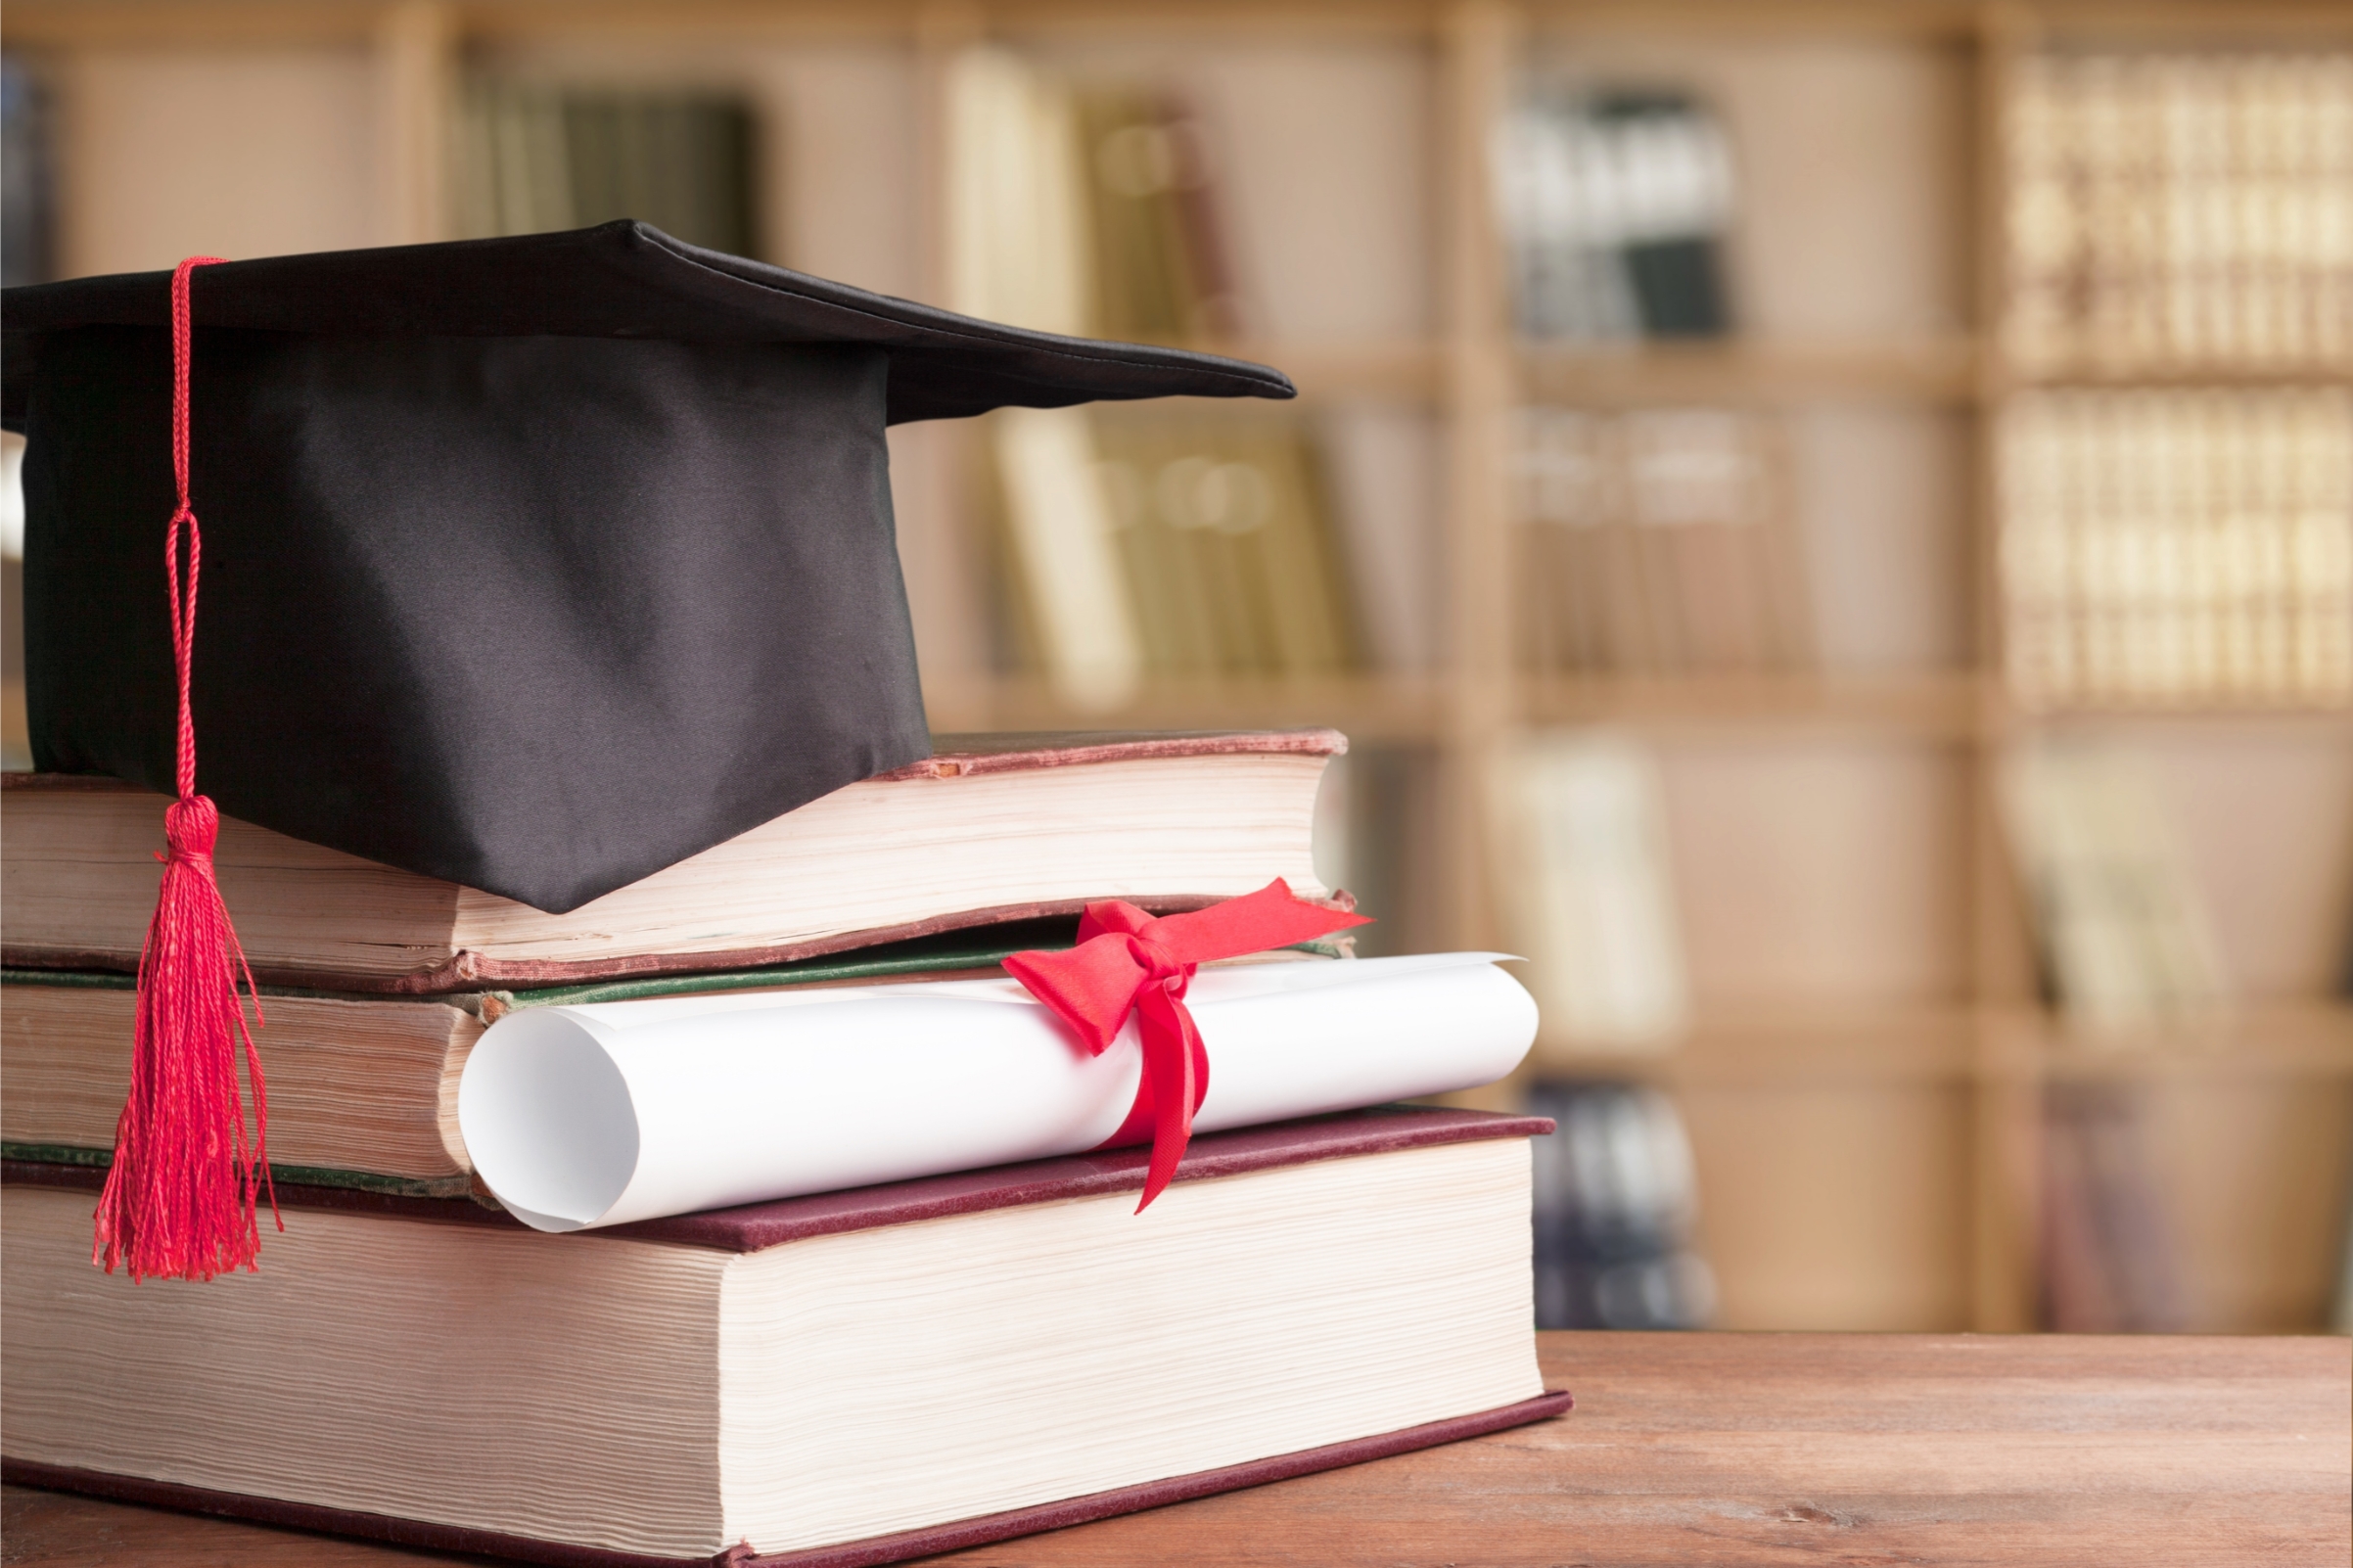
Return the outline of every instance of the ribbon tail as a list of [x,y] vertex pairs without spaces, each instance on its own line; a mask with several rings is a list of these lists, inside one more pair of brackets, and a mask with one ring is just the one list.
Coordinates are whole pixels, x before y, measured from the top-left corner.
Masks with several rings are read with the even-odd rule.
[[1371,923],[1368,917],[1325,907],[1298,899],[1279,877],[1257,892],[1192,912],[1164,916],[1152,921],[1144,934],[1167,947],[1179,961],[1192,964],[1267,951]]
[[1140,1214],[1171,1184],[1189,1142],[1193,1118],[1207,1091],[1207,1051],[1188,1009],[1178,1000],[1155,987],[1138,998],[1139,1034],[1143,1049],[1143,1071],[1153,1097],[1153,1144],[1144,1188],[1135,1213]]

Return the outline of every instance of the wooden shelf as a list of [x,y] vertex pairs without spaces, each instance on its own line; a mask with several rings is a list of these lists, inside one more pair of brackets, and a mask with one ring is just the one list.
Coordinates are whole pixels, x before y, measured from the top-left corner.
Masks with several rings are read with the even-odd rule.
[[2019,704],[1996,683],[1989,682],[1988,725],[1997,734],[2049,726],[2096,724],[2117,726],[2151,726],[2223,725],[2248,730],[2292,730],[2324,733],[2353,730],[2353,705],[2289,700],[2226,702],[2212,701],[2152,701],[2145,703],[2076,703],[2040,707]]
[[1964,1002],[1912,1004],[1804,1005],[1779,1004],[1752,1009],[1711,1009],[1701,1015],[1673,1048],[1652,1053],[1576,1051],[1554,1042],[1538,1047],[1545,1058],[1536,1076],[1628,1078],[1679,1089],[1940,1082],[1964,1083],[1971,1077],[1977,1018]]
[[[1762,405],[1826,400],[1966,403],[1980,393],[1980,354],[1973,340],[1840,344],[1775,343],[1736,339],[1691,344],[1645,342],[1607,346],[1519,344],[1515,350],[1516,393],[1520,400],[1616,408],[1697,403]],[[1293,378],[1305,397],[1322,400],[1362,397],[1438,402],[1447,396],[1447,345],[1435,342],[1241,342],[1176,345],[1275,366]]]
[[2257,361],[2236,360],[2191,361],[2161,359],[2130,362],[2081,360],[2048,364],[2004,360],[1995,370],[2007,390],[2046,389],[2162,389],[2335,387],[2353,385],[2353,360],[2310,361]]
[[1541,1040],[1526,1079],[1615,1079],[1701,1092],[1939,1085],[2031,1087],[2048,1083],[2305,1083],[2318,1088],[2353,1081],[2353,1002],[2305,1000],[2236,1008],[2196,1022],[2124,1032],[2091,1032],[2044,1010],[1993,1010],[1956,1002],[1855,1008],[1772,1008],[1703,1017],[1669,1050],[1581,1050],[1556,1040]]
[[1531,723],[1611,722],[1651,728],[1734,727],[1870,727],[1960,741],[1982,731],[1983,681],[1972,671],[1888,676],[1788,675],[1699,675],[1669,677],[1552,677],[1528,681],[1522,711]]
[[1770,404],[1827,399],[1962,403],[1977,396],[1979,354],[1975,341],[1964,338],[1886,343],[1782,343],[1737,339],[1694,344],[1638,343],[1619,346],[1556,346],[1523,343],[1517,351],[1521,393],[1530,400],[1600,406],[1631,406],[1699,402]]
[[2040,1011],[1990,1013],[1985,1070],[1990,1075],[2063,1081],[2168,1081],[2188,1079],[2273,1079],[2324,1081],[2353,1079],[2353,1004],[2326,998],[2246,1004],[2217,1011],[2212,1016],[2162,1025],[2098,1029]]
[[1882,0],[1530,0],[1525,12],[1532,29],[1546,43],[1635,35],[1644,37],[1784,38],[1792,34],[1959,44],[1973,42],[1984,25],[1985,7],[1970,0],[1908,0],[1894,5]]
[[1007,679],[970,686],[927,687],[926,701],[935,729],[1027,730],[1087,728],[1210,729],[1330,726],[1365,742],[1429,743],[1441,734],[1442,686],[1434,680],[1391,677],[1346,676],[1312,680],[1232,679],[1152,683],[1131,702],[1103,710],[1071,705],[1040,680]]
[[[1988,741],[2039,727],[2065,724],[2212,724],[2309,731],[2353,731],[2353,706],[2179,704],[2028,709],[2017,706],[1994,677],[1961,670],[1887,675],[1819,673],[1626,676],[1530,676],[1498,683],[1509,721],[1530,726],[1614,724],[1651,731],[1865,729],[1959,743]],[[1438,678],[1364,673],[1303,679],[1252,677],[1154,680],[1129,702],[1102,710],[1074,705],[1038,678],[1007,677],[977,682],[941,681],[926,688],[935,726],[942,729],[1112,727],[1231,728],[1327,724],[1365,741],[1434,743],[1446,735],[1444,704],[1453,684]]]
[[1965,1002],[1720,1009],[1696,1021],[1677,1047],[1652,1053],[1574,1051],[1556,1043],[1539,1045],[1543,1063],[1532,1076],[1623,1078],[1691,1088],[1923,1083],[2029,1084],[2064,1081],[2161,1082],[2219,1080],[2330,1083],[2353,1079],[2353,1003],[2316,999],[2242,1005],[2196,1021],[2125,1030],[2092,1030],[2046,1010],[1980,1007]]
[[1269,365],[1291,377],[1305,399],[1324,401],[1361,398],[1377,400],[1430,402],[1442,396],[1444,346],[1435,342],[1312,343],[1244,342],[1185,345],[1201,350]]
[[[1867,728],[1961,742],[1982,733],[1982,682],[1969,672],[1879,677],[1798,675],[1541,678],[1503,686],[1518,723],[1536,725],[1609,723],[1655,730],[1747,728]],[[1250,678],[1152,681],[1131,702],[1101,710],[1072,705],[1041,680],[1011,677],[974,684],[939,683],[925,693],[935,728],[1174,727],[1192,728],[1329,725],[1366,742],[1435,743],[1444,737],[1449,683],[1427,677],[1359,675],[1301,680]]]

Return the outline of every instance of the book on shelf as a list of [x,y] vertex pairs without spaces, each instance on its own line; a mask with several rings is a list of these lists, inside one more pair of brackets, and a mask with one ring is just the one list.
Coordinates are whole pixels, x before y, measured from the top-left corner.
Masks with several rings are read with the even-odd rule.
[[1531,407],[1519,415],[1519,655],[1524,666],[1541,673],[1646,675],[1782,671],[1812,663],[1811,622],[1781,431],[1768,416],[1716,409],[1662,409],[1608,415],[1555,407]]
[[0,284],[9,287],[48,281],[54,274],[56,235],[56,166],[54,137],[54,94],[40,69],[14,54],[0,58]]
[[[1409,745],[1356,745],[1330,773],[1318,807],[1326,813],[1318,835],[1319,855],[1327,845],[1334,852],[1330,862],[1319,860],[1326,885],[1346,886],[1360,909],[1377,916],[1376,923],[1351,934],[1360,955],[1409,953],[1440,948],[1447,943],[1435,912],[1414,894],[1434,884],[1448,853],[1439,834],[1440,761],[1429,748]],[[1346,881],[1335,884],[1332,878],[1344,870]]]
[[1303,421],[1121,410],[1067,417],[1053,412],[995,421],[992,453],[1001,483],[1004,549],[1023,639],[1067,699],[1114,707],[1149,678],[1296,677],[1340,674],[1359,664],[1354,617],[1317,460]]
[[1061,700],[1082,713],[1114,711],[1136,696],[1144,679],[1145,656],[1139,617],[1113,530],[1114,515],[1086,416],[1077,410],[1018,410],[992,422],[985,459],[994,483],[983,487],[998,526],[995,582],[1002,592],[996,623],[1007,633],[1006,662],[1042,671]]
[[2231,992],[2207,911],[2143,760],[2129,749],[2093,738],[2061,735],[2036,738],[2006,758],[2000,779],[2005,820],[2031,902],[2042,958],[2062,1013],[2100,1034],[2195,1019],[2226,1005]]
[[5,1210],[7,1478],[423,1546],[615,1568],[875,1563],[964,1546],[1409,1450],[1560,1413],[1568,1398],[1543,1389],[1528,1322],[1529,1137],[1548,1128],[1533,1119],[1412,1108],[1349,1114],[1199,1138],[1152,1216],[1131,1213],[1146,1162],[1141,1151],[1041,1162],[550,1238],[473,1203],[284,1186],[266,1267],[199,1287],[130,1289],[89,1268],[90,1171],[11,1164]]
[[[1303,896],[1323,896],[1313,867],[1313,807],[1322,767],[1346,743],[1335,731],[938,737],[931,760],[835,792],[750,832],[562,915],[225,820],[214,859],[253,971],[265,981],[340,991],[427,992],[567,984],[624,975],[746,969],[969,926],[1076,911],[1087,900],[1120,897],[1164,910],[1190,907],[1252,891],[1278,874]],[[109,780],[11,773],[0,827],[10,966],[128,972],[137,965],[160,872],[152,853],[161,801]]]
[[2342,1239],[2337,1283],[2330,1321],[2333,1333],[2353,1336],[2353,1204],[2348,1204],[2348,1216]]
[[982,46],[958,52],[947,69],[946,111],[952,129],[946,177],[949,287],[957,309],[1067,335],[1177,342],[1230,339],[1241,331],[1243,311],[1214,175],[1214,138],[1180,93],[1160,86],[1076,84],[1001,46]]
[[[55,266],[55,164],[53,94],[41,69],[13,53],[0,58],[0,283],[8,287],[48,281]],[[22,769],[31,765],[25,708],[23,633],[23,558],[25,518],[21,473],[25,440],[16,432],[0,433],[0,769]]]
[[1212,144],[1205,126],[1179,94],[1158,88],[1080,88],[1073,93],[1075,128],[1080,144],[1090,256],[1089,327],[1094,334],[1146,341],[1230,341],[1240,335],[1242,308],[1212,170]]
[[1541,1329],[1687,1329],[1707,1326],[1716,1303],[1713,1273],[1690,1244],[1698,1200],[1689,1139],[1672,1100],[1654,1087],[1603,1081],[1538,1080],[1522,1097],[1526,1112],[1552,1120],[1556,1130],[1534,1141],[1534,1262],[1537,1326]]
[[[2342,1219],[2338,1233],[2337,1279],[2332,1300],[2330,1319],[2333,1332],[2353,1335],[2353,1172],[2348,1172],[2345,1179]],[[2353,926],[2349,926],[2346,935],[2344,965],[2337,990],[2337,1000],[2340,1006],[2353,1006]]]
[[2341,388],[2043,392],[2024,392],[2007,404],[2000,425],[2001,576],[2008,683],[2032,706],[2209,702],[2339,704],[2353,699],[2353,392]]
[[585,87],[480,76],[466,82],[457,96],[452,124],[455,224],[459,237],[474,238],[569,230],[622,218],[637,218],[690,244],[735,255],[755,255],[761,251],[757,197],[757,120],[747,100],[724,91]]
[[1493,771],[1494,853],[1510,940],[1529,960],[1525,978],[1545,1019],[1538,1059],[1569,1063],[1590,1052],[1668,1050],[1689,1020],[1688,990],[1676,914],[1662,790],[1653,761],[1638,741],[1607,731],[1564,731],[1522,739]]
[[2298,52],[2043,50],[2019,60],[2003,115],[2008,274],[2003,330],[2007,351],[2032,371],[2088,367],[2116,371],[2198,363],[2344,364],[2353,352],[2353,55],[2340,48]]
[[1727,137],[1714,112],[1689,93],[1668,89],[1547,83],[1531,89],[1508,110],[1496,141],[1496,194],[1511,253],[1517,323],[1524,336],[1539,340],[1610,341],[1723,337],[1731,326],[1724,252],[1734,205],[1733,165]]
[[1431,524],[1441,511],[1443,442],[1437,422],[1426,409],[1356,403],[1319,410],[1314,446],[1328,483],[1335,545],[1345,576],[1360,661],[1371,670],[1409,677],[1434,674],[1441,667],[1441,597],[1446,576],[1442,530]]
[[2178,1252],[2152,1155],[2145,1101],[2133,1085],[2062,1081],[2046,1088],[2043,1127],[2042,1311],[2045,1327],[2063,1332],[2178,1332],[2188,1327]]
[[[2037,737],[2005,759],[1999,778],[2004,818],[2031,905],[2045,978],[2073,1038],[2110,1044],[2146,1038],[2145,1031],[2196,1020],[2228,1005],[2229,987],[2204,904],[2143,759],[2126,747],[2091,736]],[[2145,1099],[2130,1084],[2062,1079],[2046,1086],[2041,1108],[2040,1271],[2044,1326],[2069,1332],[2177,1331],[2187,1326],[2176,1243],[2149,1134]]]
[[2340,1228],[2337,1275],[2330,1320],[2332,1330],[2339,1334],[2353,1335],[2353,1191],[2348,1191],[2343,1222]]
[[[1119,708],[1151,679],[1331,674],[1356,665],[1358,636],[1317,447],[1297,417],[1233,418],[1160,410],[1019,410],[992,422],[987,452],[1013,661],[1042,672],[1067,703],[1097,711]],[[1075,85],[1004,49],[981,48],[959,55],[950,69],[949,114],[960,135],[949,161],[950,275],[959,305],[1073,335],[1116,334],[1190,342],[1237,331],[1241,311],[1207,154],[1212,138],[1178,96],[1162,89]]]

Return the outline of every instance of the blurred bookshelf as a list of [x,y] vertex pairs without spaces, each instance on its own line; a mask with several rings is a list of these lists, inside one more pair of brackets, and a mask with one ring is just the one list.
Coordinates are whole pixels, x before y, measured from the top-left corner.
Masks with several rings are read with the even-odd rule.
[[[1112,420],[1015,437],[996,425],[895,432],[899,520],[935,729],[1337,725],[1357,743],[1338,809],[1342,865],[1396,946],[1533,946],[1512,884],[1546,873],[1496,784],[1547,737],[1603,734],[1643,761],[1596,789],[1645,792],[1662,852],[1595,881],[1581,919],[1646,876],[1672,912],[1674,1009],[1638,1044],[1546,1035],[1535,1073],[1567,1084],[1619,1078],[1664,1091],[1687,1127],[1699,1204],[1694,1223],[1723,1326],[2019,1330],[2051,1317],[2054,1087],[2089,1081],[2129,1091],[2184,1281],[2175,1321],[2219,1332],[2317,1328],[2329,1314],[2353,1172],[2353,688],[2352,503],[2333,490],[2353,373],[2353,136],[2349,20],[2342,6],[1870,0],[1432,5],[1402,0],[888,0],[856,6],[776,0],[16,0],[0,39],[46,86],[59,152],[57,273],[483,233],[485,199],[453,161],[457,141],[551,105],[684,105],[742,143],[739,192],[706,199],[763,259],[950,306],[973,306],[972,175],[951,145],[981,92],[1092,118],[1131,156],[1208,172],[1114,184],[1129,230],[1096,226],[1097,259],[1208,189],[1224,256],[1193,280],[1198,330],[1140,333],[1276,364],[1301,386],[1276,456],[1218,431],[1179,451]],[[2081,736],[2136,749],[2217,937],[2215,1006],[2093,1029],[2069,1003],[2005,791],[2018,755]],[[1045,486],[1072,438],[1132,467],[1198,478],[1191,522],[1125,522],[1098,574],[1245,572],[1288,593],[1291,572],[1236,556],[1266,534],[1223,469],[1301,466],[1303,548],[1323,550],[1338,617],[1328,649],[1269,652],[1268,621],[1215,634],[1139,618],[1104,667],[1064,661],[1024,562],[1022,484]],[[2176,417],[2221,455],[2300,475],[2244,527],[2184,519],[2199,557],[2122,502],[2149,436],[2087,457],[2064,431]],[[2228,409],[2301,409],[2312,454],[2233,456]],[[1644,159],[1676,202],[1598,207],[1559,170]],[[2245,605],[2195,602],[2197,561],[2234,562]],[[1645,625],[1612,630],[1592,618],[1649,593],[1661,607]],[[2252,289],[2268,302],[2240,322],[2198,301]],[[1167,297],[1088,304],[1147,325]],[[2248,240],[2211,192],[2248,187]],[[2047,499],[2018,498],[2034,439]]]

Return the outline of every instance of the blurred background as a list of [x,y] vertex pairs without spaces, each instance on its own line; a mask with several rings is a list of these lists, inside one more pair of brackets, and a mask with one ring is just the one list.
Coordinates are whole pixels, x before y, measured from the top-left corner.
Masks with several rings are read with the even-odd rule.
[[[1284,408],[1125,406],[893,431],[899,523],[934,729],[1338,725],[1355,743],[1324,793],[1318,857],[1379,921],[1364,951],[1494,946],[1525,954],[1546,1029],[1530,1070],[1483,1102],[1534,1106],[1562,1124],[1539,1150],[1538,1308],[1546,1325],[2284,1331],[2345,1325],[2353,1069],[2353,15],[2342,4],[1956,4],[1896,0],[1424,5],[1404,0],[12,0],[3,23],[6,282],[643,218],[688,241],[1031,327],[1210,346],[1285,368],[1304,395]],[[16,511],[8,515],[7,762],[25,767]]]

